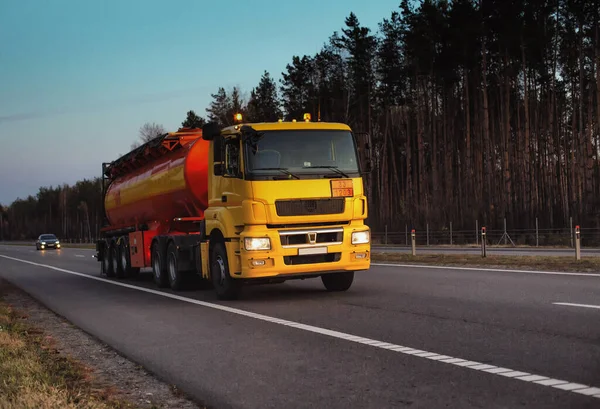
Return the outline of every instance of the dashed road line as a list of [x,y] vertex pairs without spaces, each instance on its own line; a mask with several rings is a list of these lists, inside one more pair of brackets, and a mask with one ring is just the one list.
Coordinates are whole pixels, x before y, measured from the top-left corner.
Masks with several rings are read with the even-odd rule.
[[578,307],[596,309],[600,309],[600,305],[581,304],[575,303],[557,302],[555,302],[552,304],[566,306]]
[[0,257],[89,279],[160,296],[238,315],[331,337],[372,347],[391,351],[444,363],[473,370],[510,378],[538,385],[545,386],[600,399],[600,388],[592,386],[549,377],[464,359],[408,347],[328,329],[273,317],[227,306],[206,302],[147,288],[140,287],[99,277],[73,271],[53,266],[20,259],[0,254]]

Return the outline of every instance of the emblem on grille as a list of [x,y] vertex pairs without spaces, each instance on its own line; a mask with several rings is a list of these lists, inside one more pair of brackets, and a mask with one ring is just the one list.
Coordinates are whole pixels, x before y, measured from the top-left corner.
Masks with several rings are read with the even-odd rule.
[[304,206],[306,210],[308,213],[312,213],[316,211],[317,207],[317,202],[314,200],[308,200],[304,202]]
[[317,234],[316,232],[310,232],[306,235],[308,236],[308,240],[310,244],[316,244]]

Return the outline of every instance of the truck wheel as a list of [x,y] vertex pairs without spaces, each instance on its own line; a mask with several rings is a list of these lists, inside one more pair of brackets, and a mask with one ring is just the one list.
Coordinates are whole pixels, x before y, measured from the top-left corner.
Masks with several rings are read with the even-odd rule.
[[185,277],[178,269],[178,251],[176,246],[174,242],[171,242],[168,247],[167,254],[167,268],[169,283],[172,290],[176,291],[180,291],[184,289],[184,281]]
[[328,291],[344,291],[348,290],[351,286],[353,282],[354,276],[354,272],[353,271],[349,272],[343,272],[339,273],[323,274],[321,277],[323,283],[325,287]]
[[210,273],[212,282],[218,298],[224,300],[230,300],[235,299],[239,296],[240,288],[239,284],[230,276],[227,254],[224,244],[221,241],[214,244],[211,252],[210,261]]
[[125,238],[120,244],[119,249],[121,268],[125,277],[131,277],[133,278],[138,276],[140,268],[135,268],[131,266],[131,261],[130,252],[128,243]]
[[117,243],[115,241],[111,247],[111,257],[114,270],[117,277],[118,278],[123,278],[124,276],[124,272],[121,265],[120,260],[120,252],[119,247],[120,247]]
[[103,266],[102,268],[107,277],[111,278],[115,276],[114,267],[112,260],[111,253],[111,246],[107,242],[104,246],[103,260],[102,261]]
[[119,245],[119,251],[120,267],[123,277],[128,277],[131,269],[129,258],[129,254],[127,245],[125,239],[122,239]]
[[168,278],[166,274],[166,269],[165,262],[160,252],[158,243],[155,243],[152,248],[152,265],[153,275],[154,281],[157,286],[162,288],[168,286]]

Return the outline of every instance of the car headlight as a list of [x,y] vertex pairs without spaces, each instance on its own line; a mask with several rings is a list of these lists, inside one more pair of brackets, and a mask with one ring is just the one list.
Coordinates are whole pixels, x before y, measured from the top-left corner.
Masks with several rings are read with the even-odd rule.
[[41,243],[42,245],[46,245],[46,242],[42,241]]
[[56,243],[57,245],[61,243],[57,240]]
[[244,240],[244,244],[245,250],[249,251],[262,250],[269,250],[271,249],[270,240],[269,238],[245,238]]
[[360,231],[356,232],[353,232],[351,238],[352,244],[366,244],[370,242],[370,232],[368,231]]

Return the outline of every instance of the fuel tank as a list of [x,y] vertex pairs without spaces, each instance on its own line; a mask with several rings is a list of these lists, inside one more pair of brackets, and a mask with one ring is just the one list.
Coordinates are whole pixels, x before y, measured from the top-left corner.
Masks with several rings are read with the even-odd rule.
[[[202,217],[208,205],[208,176],[209,142],[202,139],[200,129],[194,134],[188,134],[178,138],[182,146],[177,149],[160,155],[144,165],[122,173],[114,179],[107,188],[104,200],[106,215],[111,226],[131,226],[137,224],[153,222],[169,223],[176,217]],[[169,141],[173,141],[173,137],[176,133],[171,135]]]

